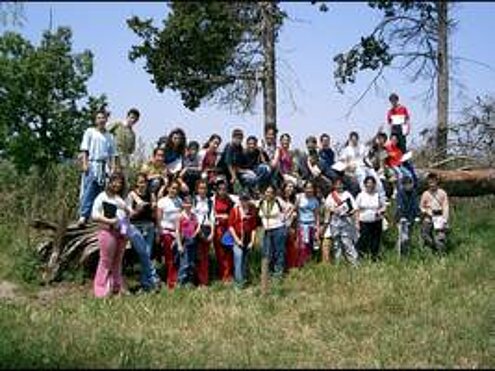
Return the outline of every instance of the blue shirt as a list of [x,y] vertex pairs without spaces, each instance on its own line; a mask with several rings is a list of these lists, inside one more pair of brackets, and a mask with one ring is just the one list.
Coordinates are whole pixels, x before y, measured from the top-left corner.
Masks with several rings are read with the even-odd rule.
[[299,223],[304,224],[316,224],[315,210],[319,207],[319,200],[315,197],[308,198],[305,194],[301,194],[298,198],[298,219]]

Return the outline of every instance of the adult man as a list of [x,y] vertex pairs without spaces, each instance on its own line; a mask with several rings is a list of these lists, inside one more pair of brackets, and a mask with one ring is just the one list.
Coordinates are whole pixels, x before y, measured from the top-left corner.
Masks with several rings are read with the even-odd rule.
[[410,116],[407,108],[399,103],[399,98],[396,93],[392,93],[389,98],[389,100],[392,106],[389,110],[387,114],[387,121],[390,126],[390,134],[397,134],[399,142],[398,145],[402,152],[402,153],[406,153],[406,137],[410,132]]
[[95,120],[95,126],[87,129],[84,134],[80,148],[81,154],[83,178],[82,187],[82,193],[80,201],[79,219],[77,224],[81,225],[85,224],[90,217],[93,204],[97,195],[103,191],[107,174],[112,173],[115,166],[115,159],[116,153],[114,141],[112,136],[105,128],[108,117],[107,111],[100,110],[96,113]]
[[226,177],[228,184],[228,189],[230,193],[234,192],[234,185],[240,181],[238,171],[244,164],[244,153],[242,145],[244,134],[241,129],[235,129],[232,131],[231,142],[226,145],[219,161],[218,166]]
[[244,162],[241,169],[239,171],[242,181],[248,185],[252,189],[266,186],[270,180],[271,172],[270,166],[262,161],[262,152],[258,147],[258,139],[254,136],[249,136],[247,139],[247,147],[244,151]]
[[136,135],[132,127],[139,121],[140,113],[136,108],[131,108],[128,112],[125,120],[111,123],[108,127],[108,131],[114,135],[118,159],[118,165],[121,171],[127,174],[127,170],[130,165],[130,157],[134,152],[136,148]]

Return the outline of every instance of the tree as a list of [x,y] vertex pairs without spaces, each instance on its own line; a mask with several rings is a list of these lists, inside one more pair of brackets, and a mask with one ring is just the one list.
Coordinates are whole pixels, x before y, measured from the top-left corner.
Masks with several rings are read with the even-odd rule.
[[275,2],[192,2],[171,1],[170,6],[171,10],[161,29],[154,26],[152,19],[142,20],[135,16],[127,20],[127,24],[142,40],[142,44],[133,46],[129,54],[130,61],[145,58],[145,69],[152,77],[152,81],[160,93],[167,88],[179,92],[185,107],[193,111],[204,102],[210,100],[239,112],[252,112],[259,90],[263,89],[265,125],[276,123],[275,60],[275,43],[285,15]]
[[0,158],[12,160],[18,170],[27,171],[33,164],[43,171],[51,164],[75,156],[83,132],[91,122],[95,110],[106,103],[106,96],[88,97],[86,84],[93,72],[93,55],[89,50],[76,54],[72,52],[72,33],[70,29],[62,27],[53,32],[48,31],[44,33],[40,45],[36,47],[17,33],[7,32],[0,37]]
[[449,91],[449,67],[448,36],[454,25],[454,21],[448,17],[448,5],[445,0],[428,2],[377,0],[368,2],[369,6],[383,12],[383,18],[370,35],[361,38],[360,42],[344,53],[340,53],[334,57],[337,67],[334,72],[334,77],[340,92],[345,84],[354,82],[359,71],[366,70],[377,71],[377,74],[358,101],[362,98],[381,75],[385,67],[394,66],[393,62],[400,62],[396,67],[410,73],[411,81],[415,82],[421,78],[429,80],[430,86],[426,97],[431,98],[436,90],[437,98],[437,117],[436,148],[439,158],[445,158],[447,151]]

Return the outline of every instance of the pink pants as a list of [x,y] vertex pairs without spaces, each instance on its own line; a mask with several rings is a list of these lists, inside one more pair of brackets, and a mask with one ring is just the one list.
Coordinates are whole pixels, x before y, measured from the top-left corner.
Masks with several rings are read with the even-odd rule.
[[111,231],[106,229],[102,229],[98,232],[99,254],[99,260],[94,281],[94,293],[96,297],[104,297],[112,293],[119,293],[123,288],[122,265],[123,257],[125,250],[125,239],[116,231]]

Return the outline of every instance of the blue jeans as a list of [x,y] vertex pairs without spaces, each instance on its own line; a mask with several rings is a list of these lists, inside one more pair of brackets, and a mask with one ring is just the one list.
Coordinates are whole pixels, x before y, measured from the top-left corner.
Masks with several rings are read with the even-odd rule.
[[185,238],[183,243],[184,251],[180,255],[180,265],[178,275],[178,281],[181,286],[188,283],[192,283],[195,275],[195,271],[197,250],[197,244],[196,239]]
[[154,227],[152,223],[149,225],[143,225],[139,227],[135,225],[131,224],[128,233],[128,237],[133,247],[138,255],[141,267],[140,282],[143,288],[146,290],[153,289],[158,282],[158,277],[154,266],[151,260],[151,251],[154,239]]
[[247,276],[247,263],[249,252],[249,250],[238,245],[234,243],[233,250],[234,274],[234,280],[237,285],[241,286],[245,284]]
[[97,179],[91,171],[89,171],[83,175],[83,187],[82,196],[80,202],[80,208],[79,212],[80,216],[88,220],[91,215],[93,203],[96,198],[104,189],[104,184],[99,185]]
[[262,250],[262,255],[264,258],[268,258],[271,272],[278,276],[282,275],[285,265],[285,253],[287,234],[287,228],[284,226],[275,229],[265,230],[264,234]]
[[253,187],[257,184],[263,186],[268,184],[271,180],[271,169],[269,165],[265,164],[259,164],[253,170],[249,169],[243,169],[239,174],[241,181],[249,187]]

